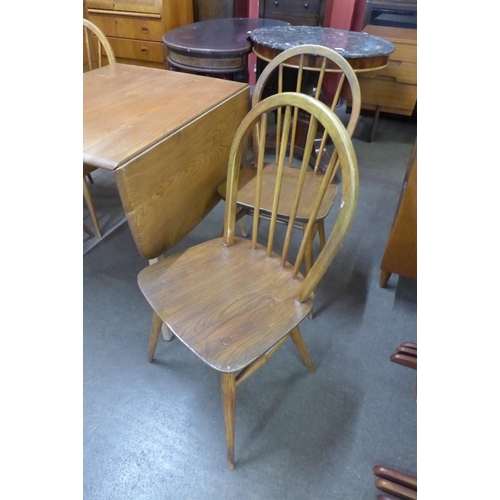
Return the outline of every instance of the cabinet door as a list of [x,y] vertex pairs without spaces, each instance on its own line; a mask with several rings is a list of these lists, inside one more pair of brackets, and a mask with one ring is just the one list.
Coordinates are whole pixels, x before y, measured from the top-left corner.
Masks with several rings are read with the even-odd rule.
[[90,9],[109,10],[129,12],[137,12],[161,14],[162,8],[162,0],[87,0],[87,8]]

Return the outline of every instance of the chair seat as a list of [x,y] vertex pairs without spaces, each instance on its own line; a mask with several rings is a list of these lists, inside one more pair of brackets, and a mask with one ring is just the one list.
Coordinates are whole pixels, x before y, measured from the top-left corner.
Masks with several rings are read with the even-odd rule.
[[[321,184],[324,179],[323,175],[318,175],[311,171],[307,171],[303,190],[296,217],[298,221],[307,221]],[[291,212],[300,169],[285,167],[282,182],[282,187],[278,209],[278,218],[288,218]],[[237,201],[240,206],[253,208],[255,203],[255,190],[257,169],[253,163],[244,167],[240,172]],[[277,167],[274,163],[267,163],[264,167],[260,208],[268,212],[272,212],[272,207]],[[333,183],[329,185],[320,207],[316,220],[324,219],[328,215],[338,190],[338,184]],[[219,194],[225,199],[226,184],[223,184],[219,189]]]
[[154,310],[184,344],[210,366],[224,373],[232,373],[242,369],[273,346],[306,316],[313,307],[313,297],[302,303],[293,299],[304,278],[300,273],[297,280],[291,277],[291,264],[287,263],[285,268],[280,267],[280,258],[276,253],[266,259],[264,246],[258,244],[255,250],[251,250],[251,240],[236,238],[233,246],[225,247],[221,237],[178,253],[146,268],[139,274],[138,281],[141,290]]

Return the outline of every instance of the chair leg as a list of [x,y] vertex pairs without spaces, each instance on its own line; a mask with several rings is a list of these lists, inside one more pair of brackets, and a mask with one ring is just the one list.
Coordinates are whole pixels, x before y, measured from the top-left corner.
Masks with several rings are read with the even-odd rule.
[[315,373],[315,368],[309,354],[305,343],[301,334],[300,330],[298,325],[291,330],[290,335],[304,363],[311,373]]
[[[313,265],[313,242],[315,235],[315,230],[314,230],[311,237],[306,246],[305,255],[304,255],[305,277],[309,273]],[[308,314],[308,317],[311,321],[313,318],[313,310],[312,308]],[[303,223],[303,229],[304,235],[306,231],[307,223]]]
[[83,178],[83,194],[92,220],[97,234],[100,238],[102,236],[101,232],[95,212],[91,196],[85,178]]
[[325,244],[325,232],[324,221],[322,218],[321,220],[317,222],[317,227],[320,243],[322,249],[324,248]]
[[[174,336],[172,331],[170,329],[166,324],[163,324],[161,328],[163,339],[168,342],[172,340]],[[149,265],[152,265],[158,262],[164,258],[163,254],[156,258],[152,259],[149,260]]]
[[235,425],[235,414],[236,392],[236,382],[234,374],[222,374],[222,397],[225,425],[227,453],[227,465],[230,470],[234,469],[234,447]]
[[93,179],[90,173],[89,174],[88,172],[87,177],[89,180],[91,184],[95,184],[94,183]]
[[237,220],[237,222],[240,229],[241,233],[244,237],[247,237],[248,235],[245,223],[244,218],[242,218]]
[[83,230],[88,234],[90,238],[93,238],[95,236],[85,223],[83,223]]
[[148,350],[148,362],[151,363],[154,357],[154,353],[156,348],[159,336],[159,333],[162,327],[163,323],[160,317],[153,311],[152,325],[151,329],[149,345]]

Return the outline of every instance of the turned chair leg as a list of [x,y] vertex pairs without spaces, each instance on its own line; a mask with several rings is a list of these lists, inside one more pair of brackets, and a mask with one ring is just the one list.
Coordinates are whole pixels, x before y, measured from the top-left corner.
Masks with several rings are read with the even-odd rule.
[[290,335],[304,363],[310,372],[313,373],[315,372],[315,368],[309,354],[305,343],[301,334],[300,330],[298,325],[291,330]]
[[97,234],[100,237],[102,237],[101,231],[98,222],[97,218],[90,193],[87,183],[84,176],[83,181],[83,194],[94,226]]
[[235,426],[235,414],[236,392],[236,382],[234,374],[222,374],[222,399],[225,425],[227,456],[227,465],[230,470],[234,469],[234,448]]
[[149,345],[148,350],[148,362],[151,363],[154,357],[154,353],[156,348],[159,336],[159,333],[162,327],[163,323],[160,317],[153,311],[152,325],[151,329]]
[[324,221],[322,218],[321,220],[317,222],[317,229],[319,237],[321,248],[323,249],[325,245],[325,232]]

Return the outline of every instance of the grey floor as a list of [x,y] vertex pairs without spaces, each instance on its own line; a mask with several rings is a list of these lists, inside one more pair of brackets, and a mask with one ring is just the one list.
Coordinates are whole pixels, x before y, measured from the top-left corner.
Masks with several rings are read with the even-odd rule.
[[[137,287],[137,273],[148,264],[139,256],[126,223],[117,226],[92,248],[84,248],[84,499],[375,499],[378,493],[371,467],[381,464],[416,476],[416,436],[415,371],[389,362],[389,356],[402,341],[416,341],[417,319],[417,282],[392,276],[386,289],[379,288],[379,268],[416,132],[415,123],[381,118],[375,142],[367,143],[372,118],[362,116],[353,140],[359,163],[360,197],[354,224],[341,251],[316,290],[315,319],[301,322],[303,335],[317,370],[311,375],[302,364],[291,341],[284,344],[272,360],[238,389],[236,423],[236,468],[232,471],[227,470],[219,375],[201,362],[178,341],[159,341],[154,364],[146,361],[151,310]],[[224,209],[222,202],[170,253],[220,235]],[[327,219],[327,231],[334,223]]]

